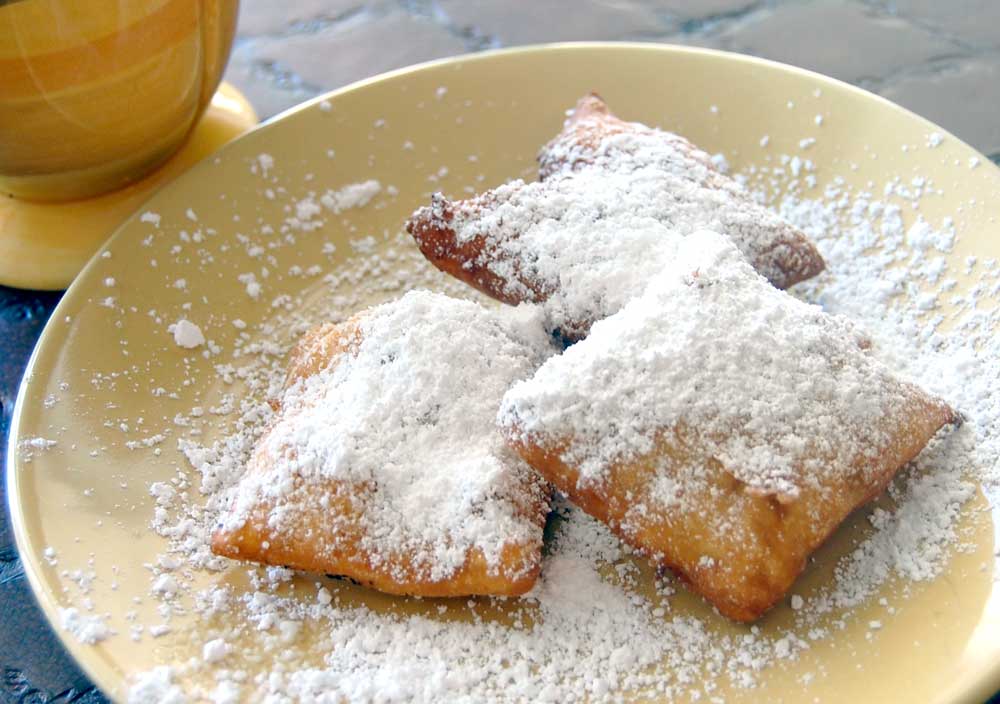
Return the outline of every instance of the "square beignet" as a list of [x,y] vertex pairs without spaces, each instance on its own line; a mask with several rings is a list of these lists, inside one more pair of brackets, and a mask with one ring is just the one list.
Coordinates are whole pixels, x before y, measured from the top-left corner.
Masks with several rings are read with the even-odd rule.
[[494,423],[501,396],[513,382],[528,377],[552,351],[537,313],[518,309],[495,310],[420,290],[368,310],[340,325],[324,324],[306,334],[292,355],[276,416],[256,446],[229,511],[222,516],[211,546],[215,553],[229,557],[347,577],[384,592],[420,596],[515,595],[529,591],[539,574],[544,521],[549,507],[549,486],[505,444]]
[[704,227],[729,235],[751,263],[775,285],[785,288],[823,270],[823,259],[806,236],[774,213],[756,203],[741,185],[716,169],[708,155],[680,136],[613,117],[599,98],[590,95],[581,100],[561,135],[541,150],[542,181],[531,183],[516,180],[467,200],[451,201],[438,192],[429,205],[416,211],[406,226],[426,257],[439,268],[503,302],[515,304],[524,301],[543,303],[551,326],[572,339],[582,339],[593,322],[616,312],[631,298],[642,293],[649,279],[669,262],[677,241]]
[[868,341],[849,320],[827,314],[776,289],[750,267],[728,239],[707,231],[686,238],[671,268],[617,314],[594,325],[588,338],[549,360],[529,379],[515,384],[505,396],[497,420],[510,443],[526,461],[586,512],[608,524],[621,538],[660,565],[671,569],[729,618],[754,621],[783,596],[806,565],[807,558],[852,510],[880,494],[897,471],[917,454],[941,427],[959,419],[948,405],[893,375],[870,351]]

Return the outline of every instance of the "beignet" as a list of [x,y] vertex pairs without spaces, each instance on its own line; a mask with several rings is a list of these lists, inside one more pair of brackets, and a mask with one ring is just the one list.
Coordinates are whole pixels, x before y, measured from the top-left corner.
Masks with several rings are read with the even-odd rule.
[[753,621],[780,599],[803,569],[807,558],[852,510],[878,495],[902,466],[915,457],[940,428],[959,419],[948,405],[897,377],[872,355],[867,338],[846,318],[831,316],[776,289],[754,271],[727,238],[705,231],[685,238],[672,264],[644,294],[593,327],[588,338],[547,361],[530,379],[516,383],[505,396],[497,420],[513,448],[559,490],[660,566],[670,568],[725,615],[740,621]]
[[822,257],[804,234],[756,202],[737,182],[717,170],[708,155],[680,136],[614,118],[596,95],[582,99],[560,135],[541,150],[540,159],[543,181],[531,183],[516,180],[467,200],[453,201],[435,193],[429,206],[417,210],[406,225],[426,257],[437,267],[505,303],[543,302],[551,326],[573,339],[582,338],[593,322],[616,312],[631,298],[642,293],[650,278],[668,264],[678,241],[704,227],[728,234],[751,263],[778,287],[787,287],[823,270]]
[[223,516],[212,542],[213,552],[229,557],[342,576],[388,593],[433,596],[524,594],[539,574],[543,528],[549,500],[549,486],[503,443],[494,421],[502,393],[515,381],[529,376],[551,351],[537,314],[515,309],[494,310],[420,290],[366,311],[343,324],[321,326],[307,333],[293,353],[277,414],[256,447],[229,513]]

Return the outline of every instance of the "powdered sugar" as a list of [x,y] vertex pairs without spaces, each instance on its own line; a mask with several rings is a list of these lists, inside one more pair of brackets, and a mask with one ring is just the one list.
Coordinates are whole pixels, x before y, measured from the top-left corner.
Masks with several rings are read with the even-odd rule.
[[481,251],[472,263],[501,280],[505,299],[543,301],[551,326],[579,338],[593,321],[609,316],[642,291],[649,280],[670,261],[678,240],[704,227],[727,233],[760,272],[782,287],[816,273],[823,265],[809,243],[793,228],[751,199],[737,182],[723,174],[712,158],[679,136],[629,123],[622,132],[589,118],[577,123],[579,130],[594,129],[600,140],[595,147],[571,131],[544,147],[539,158],[544,181],[532,183],[515,180],[474,199],[452,205],[438,193],[429,208],[417,212],[413,219],[418,232],[422,226],[453,231],[459,245],[482,241]]
[[205,338],[199,326],[185,319],[181,319],[169,326],[168,331],[172,333],[175,345],[187,349],[192,349],[200,346],[205,343]]
[[202,656],[206,663],[216,663],[222,661],[228,655],[231,650],[231,646],[222,639],[214,639],[205,643],[202,650]]
[[114,631],[110,629],[106,623],[106,617],[98,615],[86,615],[74,607],[60,609],[60,624],[62,628],[72,634],[75,639],[84,644],[92,645],[104,640],[113,635]]
[[[338,541],[356,540],[372,567],[395,574],[394,561],[406,553],[418,577],[436,582],[450,577],[465,563],[469,549],[481,550],[490,571],[500,571],[502,550],[510,544],[538,544],[541,530],[515,508],[524,494],[542,490],[532,472],[505,445],[492,423],[500,397],[513,381],[527,377],[552,349],[535,312],[527,309],[487,310],[478,304],[416,290],[365,315],[359,322],[360,341],[343,356],[317,373],[298,380],[281,396],[281,413],[268,432],[224,522],[223,530],[238,529],[262,500],[269,503],[268,529],[275,533],[295,530],[302,512],[296,488],[336,481],[357,494],[360,525],[331,524],[332,533],[318,540],[332,550],[343,550]],[[316,488],[307,490],[307,500],[315,501]]]
[[[587,339],[546,363],[531,379],[517,383],[505,396],[499,422],[510,431],[547,446],[571,443],[565,460],[580,470],[579,484],[603,484],[612,465],[652,453],[660,433],[692,433],[705,450],[754,493],[794,498],[805,484],[818,488],[854,473],[861,463],[877,469],[876,459],[896,441],[890,429],[904,426],[916,409],[912,390],[895,382],[888,370],[863,350],[867,339],[847,319],[831,316],[773,288],[749,266],[727,238],[705,230],[686,236],[646,293],[627,304],[618,314],[596,323]],[[689,488],[671,486],[658,493],[667,502],[698,494]],[[698,476],[685,476],[682,484],[699,481]]]
[[155,228],[159,226],[162,217],[158,214],[150,211],[145,211],[140,216],[140,222],[152,224]]
[[362,207],[367,204],[382,191],[382,184],[376,180],[368,180],[363,182],[349,184],[339,189],[326,191],[320,198],[320,203],[328,210],[334,214],[338,214],[350,208]]
[[173,682],[173,672],[169,666],[160,666],[138,676],[129,689],[128,704],[185,704],[188,700],[180,686]]

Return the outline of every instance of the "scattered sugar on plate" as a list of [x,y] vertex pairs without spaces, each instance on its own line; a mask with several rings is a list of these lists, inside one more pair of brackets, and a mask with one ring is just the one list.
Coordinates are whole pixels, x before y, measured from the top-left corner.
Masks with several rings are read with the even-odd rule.
[[172,333],[175,344],[180,347],[188,349],[192,349],[205,344],[205,338],[200,327],[183,318],[168,327],[168,331]]
[[251,299],[256,300],[260,298],[262,291],[262,287],[256,277],[256,273],[251,272],[238,275],[237,279],[244,284],[246,293]]
[[159,214],[149,211],[145,211],[140,216],[140,222],[152,224],[155,227],[159,227],[161,221],[161,217]]
[[369,179],[367,181],[349,184],[339,189],[329,190],[321,196],[320,203],[328,210],[334,214],[338,214],[348,209],[362,207],[366,205],[383,190],[378,180]]
[[273,169],[275,162],[273,156],[267,153],[259,153],[253,163],[252,170],[259,168],[261,174],[266,177],[271,169]]
[[174,674],[170,666],[161,665],[139,675],[132,684],[128,692],[128,704],[186,704],[189,700],[179,685],[173,682]]
[[228,655],[232,648],[228,643],[222,639],[214,639],[205,643],[203,647],[202,654],[203,660],[208,663],[217,663],[224,659]]
[[68,632],[78,641],[83,644],[92,645],[107,639],[115,633],[107,625],[104,617],[96,615],[84,615],[75,607],[59,609],[60,623],[61,627]]

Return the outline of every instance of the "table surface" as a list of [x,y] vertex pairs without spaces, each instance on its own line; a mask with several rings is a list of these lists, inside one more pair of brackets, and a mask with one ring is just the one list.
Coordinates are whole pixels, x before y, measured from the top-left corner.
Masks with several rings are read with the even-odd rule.
[[[817,0],[812,2],[731,0],[332,0],[243,0],[238,33],[225,78],[244,91],[264,118],[312,96],[368,76],[421,61],[492,48],[564,40],[634,40],[702,46],[749,53],[809,68],[872,90],[937,122],[1000,164],[1000,122],[995,113],[1000,101],[1000,0]],[[0,526],[0,704],[95,704],[106,701],[69,659],[36,606],[22,570],[5,514]],[[0,289],[0,438],[5,438],[23,368],[59,294]]]

